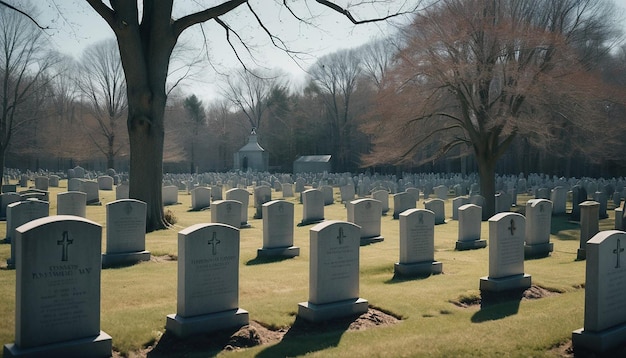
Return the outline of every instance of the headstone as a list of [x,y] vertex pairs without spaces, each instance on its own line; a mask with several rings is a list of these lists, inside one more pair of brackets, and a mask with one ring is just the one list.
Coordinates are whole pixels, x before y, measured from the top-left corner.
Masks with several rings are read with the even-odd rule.
[[145,250],[146,217],[147,209],[146,203],[138,200],[130,199],[124,199],[111,202],[106,205],[106,250],[102,257],[102,267],[108,267],[132,264],[142,261],[150,261],[150,252]]
[[584,327],[572,332],[572,343],[574,348],[582,347],[600,354],[623,344],[626,340],[626,300],[624,300],[624,294],[626,287],[626,253],[624,249],[626,245],[626,232],[613,230],[599,232],[587,242],[586,247],[587,254],[586,265],[584,315]]
[[469,197],[465,196],[460,196],[453,199],[452,200],[452,219],[454,220],[458,220],[458,211],[460,207],[464,205],[469,204]]
[[14,241],[14,237],[16,228],[33,220],[49,216],[49,203],[45,201],[35,200],[27,200],[12,203],[7,206],[6,236],[5,241],[11,243],[11,257],[7,261],[7,267],[11,269],[16,267],[16,246]]
[[300,177],[296,179],[295,184],[295,191],[296,193],[300,193],[304,191],[306,182],[305,181],[303,178]]
[[447,200],[448,194],[448,187],[444,185],[440,185],[433,188],[434,194],[436,197],[437,198],[443,200]]
[[190,191],[191,197],[191,205],[193,211],[198,211],[210,208],[211,198],[211,189],[207,187],[196,187]]
[[84,180],[85,179],[71,178],[69,179],[68,180],[68,191],[81,191],[81,184]]
[[298,303],[298,316],[308,321],[317,322],[326,321],[334,318],[358,315],[368,311],[368,301],[359,297],[359,274],[360,230],[358,226],[351,223],[333,220],[320,223],[310,229],[309,296],[308,302]]
[[333,189],[331,186],[327,185],[323,185],[318,189],[322,191],[324,198],[324,205],[332,205],[334,202],[334,196]]
[[577,185],[572,188],[572,210],[570,216],[570,220],[575,221],[580,221],[580,210],[579,206],[582,202],[587,201],[587,192],[584,187]]
[[81,179],[84,179],[85,177],[85,169],[79,166],[77,166],[73,169],[74,175],[74,177]]
[[163,205],[174,205],[178,203],[178,187],[174,185],[170,185],[162,187],[162,201]]
[[469,203],[472,204],[482,207],[484,207],[485,199],[483,196],[479,195],[471,195],[469,199]]
[[535,195],[535,199],[542,199],[549,200],[550,198],[550,190],[547,188],[543,187],[538,189],[537,188]]
[[410,188],[406,188],[405,191],[413,196],[415,202],[418,202],[420,198],[420,194],[419,189],[412,187],[408,187]]
[[[410,209],[401,213],[399,217],[400,223],[400,261],[394,265],[394,274],[398,276],[402,276],[406,277],[438,274],[442,272],[442,263],[434,260],[434,235],[435,215],[432,211],[423,209]],[[442,200],[440,199],[430,199],[433,200]]]
[[221,185],[212,185],[211,188],[212,201],[222,200],[223,198],[223,189]]
[[242,203],[238,201],[232,200],[218,200],[212,202],[211,213],[211,222],[216,223],[220,223],[232,226],[238,228],[241,223],[241,211]]
[[87,205],[100,205],[99,190],[99,186],[97,182],[88,180],[80,180],[80,186],[79,191],[86,193],[86,199]]
[[550,199],[553,203],[553,215],[562,215],[566,213],[567,195],[567,191],[564,187],[559,186],[552,188]]
[[424,202],[425,209],[432,211],[435,215],[435,225],[445,224],[445,204],[444,200],[437,198],[433,199],[429,199]]
[[394,208],[393,213],[393,219],[399,219],[399,214],[405,211],[405,210],[412,209],[416,208],[416,204],[415,197],[410,193],[406,192],[402,192],[393,195]]
[[308,189],[301,193],[302,197],[303,205],[303,217],[301,223],[298,224],[298,226],[302,226],[307,225],[318,223],[324,220],[324,200],[323,193],[318,189]]
[[241,228],[246,227],[250,227],[250,224],[248,222],[248,210],[250,194],[247,190],[238,188],[234,188],[229,190],[225,192],[225,196],[226,200],[233,200],[241,202],[241,222],[239,226],[235,226]]
[[480,291],[499,292],[513,290],[523,290],[531,287],[531,276],[524,273],[524,249],[525,227],[525,219],[523,215],[516,213],[507,212],[497,214],[489,219],[489,276],[480,278]]
[[4,193],[17,192],[17,185],[15,184],[2,184],[1,188],[1,192]]
[[609,217],[607,212],[608,200],[606,193],[597,191],[599,192],[597,192],[593,193],[593,200],[599,203],[599,219],[605,219]]
[[57,194],[57,215],[72,215],[82,217],[86,217],[86,194],[82,192],[76,191],[72,191],[68,192],[62,192]]
[[283,198],[294,197],[293,186],[293,184],[289,183],[284,183],[283,182],[282,187]]
[[35,199],[49,202],[49,192],[47,191],[36,189],[29,189],[18,193],[22,196],[22,200]]
[[115,190],[116,192],[116,200],[127,199],[129,198],[129,185],[126,183],[119,183],[121,184],[117,185]]
[[101,176],[97,178],[98,185],[100,190],[110,191],[113,190],[114,180],[111,176]]
[[459,208],[458,213],[459,216],[458,221],[458,239],[455,246],[456,251],[484,248],[488,245],[485,239],[481,239],[482,209],[481,207],[473,204],[465,204]]
[[28,183],[29,179],[28,176],[24,175],[23,174],[20,178],[19,183],[20,187],[28,187]]
[[221,224],[196,224],[178,232],[178,272],[177,295],[177,310],[176,314],[167,315],[166,324],[166,329],[179,337],[186,337],[191,335],[241,327],[249,323],[249,313],[239,307],[239,276],[240,232],[234,227]]
[[511,200],[508,194],[504,192],[500,192],[495,194],[495,207],[496,213],[499,213],[506,212],[510,211],[511,205]]
[[49,186],[52,187],[59,187],[59,182],[61,178],[57,175],[50,175],[49,178]]
[[386,214],[389,210],[389,192],[386,190],[377,190],[372,193],[372,198],[381,202],[381,205],[382,215],[386,215]]
[[524,254],[526,258],[543,257],[548,256],[553,250],[553,245],[550,241],[552,210],[552,202],[544,199],[532,199],[527,201],[526,206],[526,226],[524,250]]
[[262,219],[262,205],[272,200],[271,195],[271,188],[265,185],[261,185],[254,188],[254,198],[255,212],[254,219]]
[[580,237],[579,248],[577,251],[577,260],[584,260],[586,257],[586,244],[588,240],[592,238],[595,234],[599,232],[599,203],[594,201],[585,201],[579,204],[580,216]]
[[381,235],[381,227],[382,205],[379,201],[369,198],[364,198],[351,201],[346,205],[348,221],[361,227],[360,235],[361,233],[360,242],[362,246],[377,242],[383,241],[384,239]]
[[5,192],[1,194],[0,195],[0,219],[5,220],[6,220],[7,212],[7,208],[9,204],[21,201],[22,199],[21,195],[15,192]]
[[293,245],[294,241],[294,204],[290,202],[282,200],[275,200],[263,204],[263,247],[257,250],[257,257],[292,257],[299,256],[300,248]]
[[101,226],[89,220],[73,216],[52,216],[32,221],[16,229],[16,282],[15,343],[4,345],[4,357],[110,357],[112,353],[112,338],[100,329],[101,271],[100,265],[101,239]]
[[39,190],[42,190],[47,191],[49,187],[49,181],[48,177],[42,176],[36,176],[34,182],[35,180],[35,188]]
[[615,220],[614,226],[615,230],[622,230],[623,208],[619,207],[616,207],[614,210],[614,216]]
[[340,187],[341,202],[344,203],[354,200],[356,194],[355,193],[355,188],[353,184],[351,183],[347,183],[349,184]]

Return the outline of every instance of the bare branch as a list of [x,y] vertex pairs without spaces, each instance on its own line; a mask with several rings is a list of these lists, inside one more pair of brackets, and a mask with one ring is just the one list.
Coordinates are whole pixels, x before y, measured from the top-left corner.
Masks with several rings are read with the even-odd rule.
[[7,7],[25,16],[35,24],[38,28],[42,30],[46,30],[51,29],[47,26],[45,27],[39,24],[36,19],[35,19],[30,15],[24,11],[19,9],[8,3],[2,0],[0,0],[0,5],[6,6]]

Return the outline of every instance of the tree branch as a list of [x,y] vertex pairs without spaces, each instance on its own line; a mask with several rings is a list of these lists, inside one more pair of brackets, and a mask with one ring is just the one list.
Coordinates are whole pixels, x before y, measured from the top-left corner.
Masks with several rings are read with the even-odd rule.
[[33,17],[24,11],[19,9],[8,3],[2,0],[0,0],[0,5],[6,6],[6,7],[19,13],[25,16],[35,24],[39,29],[44,30],[50,29],[48,26],[44,27],[37,22]]
[[399,12],[388,15],[382,17],[363,20],[358,20],[354,18],[350,11],[330,1],[326,0],[316,0],[316,2],[333,10],[345,16],[354,24],[362,24],[376,22],[384,21],[396,17],[412,13],[417,9],[417,6],[413,9],[411,11]]
[[217,18],[233,10],[247,1],[248,0],[231,0],[216,6],[183,17],[175,21],[172,26],[173,32],[176,39],[187,27],[213,19],[219,22]]

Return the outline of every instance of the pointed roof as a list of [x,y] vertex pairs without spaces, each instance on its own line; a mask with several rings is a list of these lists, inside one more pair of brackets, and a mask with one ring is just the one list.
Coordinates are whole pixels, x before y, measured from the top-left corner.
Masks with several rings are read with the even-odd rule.
[[239,149],[239,152],[264,152],[264,150],[258,143],[257,135],[255,129],[256,128],[253,128],[248,140],[248,143]]

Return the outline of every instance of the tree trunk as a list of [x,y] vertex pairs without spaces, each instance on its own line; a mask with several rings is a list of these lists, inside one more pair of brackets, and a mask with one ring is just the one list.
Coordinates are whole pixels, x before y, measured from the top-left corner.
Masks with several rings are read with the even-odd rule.
[[4,174],[5,160],[5,156],[6,148],[2,146],[0,146],[0,185],[5,184],[9,184],[8,182],[6,183],[4,181]]
[[477,154],[476,157],[478,166],[480,181],[480,193],[485,199],[484,205],[482,208],[482,217],[483,221],[487,220],[495,214],[495,168],[496,160],[482,155]]
[[[164,137],[164,113],[166,97],[164,93],[160,96],[155,95],[153,90],[151,95],[145,92],[139,94],[135,97],[129,95],[129,110],[128,127],[130,144],[129,197],[146,202],[147,206],[146,232],[167,228],[168,224],[164,221],[162,201],[162,181]],[[150,106],[144,106],[148,97]],[[145,113],[145,109],[149,109],[149,113]],[[139,103],[144,105],[135,106]]]

